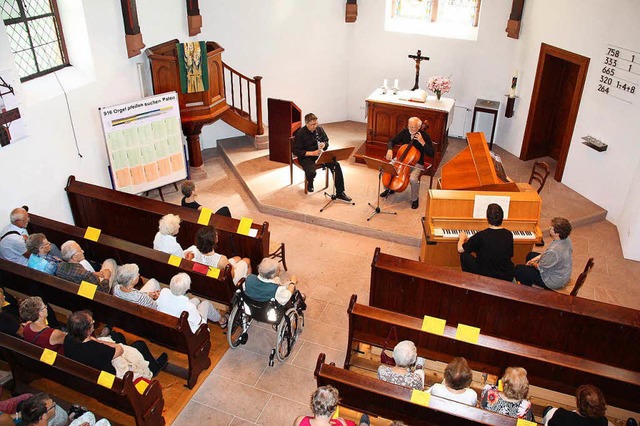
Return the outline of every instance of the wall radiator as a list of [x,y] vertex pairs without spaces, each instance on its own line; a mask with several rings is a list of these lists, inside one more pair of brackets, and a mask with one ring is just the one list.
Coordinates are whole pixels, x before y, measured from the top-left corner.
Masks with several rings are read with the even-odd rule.
[[461,138],[465,138],[471,127],[471,108],[464,106],[455,105],[453,114],[454,116],[453,121],[449,129],[449,136]]

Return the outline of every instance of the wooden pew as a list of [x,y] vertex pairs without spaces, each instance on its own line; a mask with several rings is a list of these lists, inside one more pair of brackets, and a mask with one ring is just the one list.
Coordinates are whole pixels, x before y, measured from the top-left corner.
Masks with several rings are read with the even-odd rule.
[[86,298],[77,294],[79,288],[77,284],[4,260],[0,258],[0,282],[2,286],[19,292],[42,297],[45,301],[72,311],[87,309],[91,310],[97,320],[119,327],[127,331],[187,355],[189,364],[187,387],[192,388],[196,385],[199,375],[211,365],[209,354],[211,347],[210,334],[206,324],[201,325],[195,334],[191,330],[187,319],[188,315],[185,311],[179,318],[123,300],[109,294],[97,292],[92,300]]
[[445,268],[430,265],[382,253],[376,248],[372,263],[369,305],[420,318],[427,315],[445,319],[448,325],[454,326],[461,323],[481,328],[483,334],[502,338],[576,356],[636,372],[640,371],[640,357],[637,352],[640,339],[640,311],[586,299],[574,297]]
[[[609,404],[640,413],[640,371],[630,370],[578,356],[485,334],[481,331],[477,345],[456,340],[456,326],[447,325],[442,336],[431,334],[421,331],[423,319],[357,303],[357,296],[353,295],[348,309],[349,319],[349,334],[346,357],[344,366],[347,370],[360,343],[382,347],[388,338],[390,330],[394,327],[399,341],[410,340],[417,344],[419,356],[447,363],[457,356],[465,357],[473,369],[498,374],[510,366],[519,366],[527,369],[529,382],[533,385],[573,395],[578,387],[583,384],[593,384],[602,390]],[[388,341],[389,346],[393,347],[397,341]]]
[[168,264],[169,254],[162,252],[101,233],[97,242],[84,239],[86,229],[81,228],[32,214],[30,214],[30,221],[28,229],[31,234],[38,232],[43,233],[47,236],[48,240],[57,243],[60,247],[66,240],[75,240],[82,248],[89,259],[103,260],[113,257],[119,265],[127,263],[134,263],[138,265],[142,275],[148,278],[154,278],[168,285],[173,276],[180,272],[188,272],[191,278],[191,292],[195,294],[228,306],[235,291],[235,287],[231,275],[231,266],[227,265],[220,273],[217,279],[193,271],[195,262],[183,259],[178,267]]
[[433,425],[462,426],[476,425],[515,426],[517,419],[479,408],[468,406],[431,395],[428,407],[411,403],[412,390],[408,388],[376,379],[325,363],[325,354],[321,353],[318,358],[314,374],[316,378],[318,386],[331,385],[338,389],[340,396],[340,405],[359,411],[394,420],[400,420],[412,426]]
[[[166,213],[178,214],[182,220],[178,240],[184,249],[194,244],[197,230],[203,225],[198,225],[199,211],[164,202],[77,181],[74,176],[69,176],[66,190],[75,224],[82,228],[90,226],[100,229],[106,234],[142,245],[151,247],[158,228],[158,222]],[[255,271],[261,260],[269,255],[270,232],[268,221],[260,225],[252,223],[252,228],[258,234],[254,237],[236,234],[240,220],[212,214],[210,221],[218,230],[218,251],[228,256],[235,255],[249,258]]]
[[164,403],[161,384],[153,379],[143,394],[139,393],[133,383],[133,373],[128,371],[122,379],[116,378],[111,389],[102,386],[97,384],[100,371],[58,354],[53,365],[49,365],[39,360],[44,349],[18,338],[0,332],[0,350],[11,367],[14,381],[14,385],[25,385],[37,377],[44,377],[92,397],[101,402],[134,416],[138,426],[157,426],[166,424],[162,414]]

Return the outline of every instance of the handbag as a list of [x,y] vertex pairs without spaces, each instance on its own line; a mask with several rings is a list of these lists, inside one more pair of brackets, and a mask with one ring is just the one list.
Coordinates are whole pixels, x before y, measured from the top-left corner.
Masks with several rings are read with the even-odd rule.
[[393,336],[393,340],[396,341],[398,340],[396,328],[395,326],[392,326],[389,331],[384,343],[383,349],[380,355],[380,359],[381,363],[394,367],[396,364],[394,358],[390,356],[385,352],[387,349],[391,350],[388,342]]

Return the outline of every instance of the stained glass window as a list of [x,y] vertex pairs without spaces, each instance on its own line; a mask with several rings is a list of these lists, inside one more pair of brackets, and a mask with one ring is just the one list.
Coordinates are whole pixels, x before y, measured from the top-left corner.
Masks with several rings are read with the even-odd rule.
[[55,71],[69,65],[65,47],[63,35],[58,12],[56,0],[0,0],[2,17],[7,31],[11,48],[21,81],[26,81]]

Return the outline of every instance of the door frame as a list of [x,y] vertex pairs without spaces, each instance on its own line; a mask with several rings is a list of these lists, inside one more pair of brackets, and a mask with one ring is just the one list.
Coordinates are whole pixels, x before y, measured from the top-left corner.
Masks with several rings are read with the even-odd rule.
[[539,57],[526,126],[519,158],[524,161],[531,159],[528,154],[531,138],[535,124],[534,118],[539,99],[541,82],[546,60],[549,57],[554,57],[573,64],[579,66],[575,87],[572,94],[571,104],[561,142],[560,152],[554,177],[555,181],[561,181],[565,166],[572,137],[586,79],[590,58],[541,42]]

